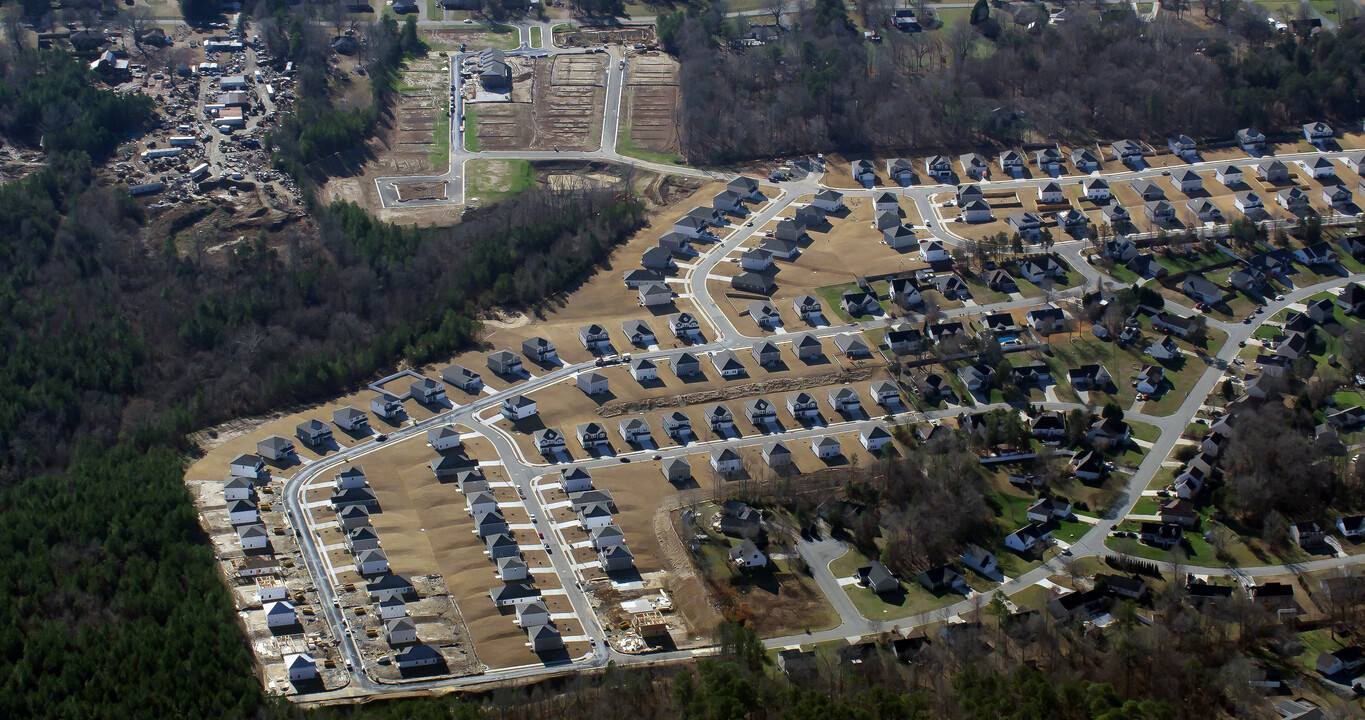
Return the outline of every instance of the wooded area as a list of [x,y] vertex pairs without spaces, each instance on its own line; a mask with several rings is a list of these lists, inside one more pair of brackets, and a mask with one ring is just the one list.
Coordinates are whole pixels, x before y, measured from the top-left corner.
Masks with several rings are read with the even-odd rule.
[[63,51],[46,50],[0,55],[0,131],[7,139],[52,153],[82,152],[97,160],[109,157],[130,132],[142,126],[152,114],[154,102],[150,97],[139,94],[122,95],[100,90],[98,80],[85,63]]
[[1228,14],[1225,26],[1234,33],[1213,34],[1171,21],[1143,23],[1124,5],[1100,15],[1084,4],[1067,8],[1067,22],[1028,31],[1015,23],[1001,23],[991,39],[967,24],[923,34],[885,31],[879,44],[869,43],[850,21],[840,0],[819,0],[799,13],[791,28],[766,45],[730,47],[730,41],[748,32],[748,20],[723,17],[724,6],[714,2],[706,12],[680,11],[659,19],[660,42],[681,59],[681,141],[684,155],[698,164],[822,152],[912,152],[931,149],[978,149],[989,143],[1017,144],[1024,141],[1141,138],[1161,140],[1172,134],[1227,137],[1249,125],[1268,131],[1318,119],[1356,120],[1365,108],[1365,24],[1359,18],[1304,39],[1288,34],[1273,42],[1269,27],[1242,4]]

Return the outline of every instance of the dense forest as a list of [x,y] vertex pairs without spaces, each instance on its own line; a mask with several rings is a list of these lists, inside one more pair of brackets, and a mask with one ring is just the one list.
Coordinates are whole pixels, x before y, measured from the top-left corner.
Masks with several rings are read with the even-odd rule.
[[0,54],[0,133],[10,140],[53,153],[82,152],[98,161],[106,158],[148,120],[154,108],[153,99],[139,94],[121,95],[101,90],[97,78],[85,63],[67,53],[55,49],[28,53]]
[[759,48],[730,44],[750,32],[746,18],[724,18],[724,5],[713,2],[707,11],[681,10],[659,19],[660,42],[681,59],[681,148],[692,162],[710,163],[825,151],[905,152],[1057,138],[1071,140],[1136,138],[1164,139],[1167,135],[1230,136],[1239,127],[1281,128],[1316,119],[1358,120],[1365,108],[1365,21],[1345,21],[1339,29],[1302,38],[1287,34],[1273,39],[1265,22],[1243,3],[1226,15],[1227,30],[1216,36],[1170,20],[1144,24],[1127,7],[1100,15],[1083,4],[1067,8],[1067,22],[1027,29],[1016,23],[981,23],[916,34],[885,30],[881,44],[869,43],[853,24],[840,0],[817,0],[801,10],[783,35]]

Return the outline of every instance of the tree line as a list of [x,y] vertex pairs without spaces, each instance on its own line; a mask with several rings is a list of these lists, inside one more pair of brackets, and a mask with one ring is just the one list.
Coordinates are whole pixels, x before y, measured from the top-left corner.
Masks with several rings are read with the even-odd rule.
[[1170,20],[1143,23],[1125,6],[1101,13],[1087,6],[1068,7],[1066,23],[960,25],[937,32],[907,33],[886,29],[879,44],[869,43],[847,15],[841,0],[816,0],[798,11],[779,37],[757,48],[733,43],[750,31],[746,18],[725,18],[723,3],[664,14],[657,23],[661,44],[681,60],[680,144],[685,155],[696,163],[717,163],[817,152],[902,152],[1048,140],[1083,142],[1131,137],[1162,141],[1171,134],[1229,137],[1239,128],[1253,125],[1267,131],[1319,119],[1358,119],[1365,108],[1365,25],[1359,18],[1342,22],[1339,29],[1306,36],[1274,36],[1256,11],[1242,4],[1223,14],[1227,30],[1207,31]]

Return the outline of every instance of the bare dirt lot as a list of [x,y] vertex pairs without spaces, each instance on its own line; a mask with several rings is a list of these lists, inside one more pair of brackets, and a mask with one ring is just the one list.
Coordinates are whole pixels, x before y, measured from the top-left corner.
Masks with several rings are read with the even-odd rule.
[[447,197],[447,183],[442,182],[438,183],[402,183],[396,184],[397,193],[400,201],[405,201],[421,199],[443,199]]
[[626,111],[623,127],[628,128],[630,142],[641,150],[660,153],[676,153],[678,149],[676,111],[680,96],[677,78],[677,64],[670,56],[652,53],[628,59],[625,77]]
[[590,151],[600,148],[600,130],[605,97],[604,76],[607,55],[562,55],[535,60],[531,83],[531,102],[478,103],[478,135],[481,147],[486,150],[547,150]]
[[608,44],[654,44],[657,40],[654,31],[654,25],[626,26],[610,28],[581,28],[562,25],[556,27],[554,34],[554,44],[561,47],[598,46]]

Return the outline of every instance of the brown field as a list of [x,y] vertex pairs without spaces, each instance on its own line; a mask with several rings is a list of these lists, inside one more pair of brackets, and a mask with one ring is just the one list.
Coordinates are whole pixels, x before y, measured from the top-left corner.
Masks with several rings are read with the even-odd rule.
[[404,201],[424,199],[446,199],[448,183],[441,182],[439,183],[399,183],[395,185],[399,201]]
[[560,47],[593,46],[608,44],[653,44],[657,42],[653,25],[640,25],[605,28],[595,28],[575,27],[564,32],[558,29],[567,25],[556,26],[554,37],[554,44]]
[[624,124],[629,130],[631,141],[641,149],[653,152],[674,153],[679,149],[675,114],[680,95],[677,80],[677,63],[667,55],[653,53],[628,59],[623,88],[626,94]]
[[605,89],[603,83],[606,55],[563,55],[534,61],[530,102],[478,103],[478,134],[481,146],[484,150],[549,150],[590,151],[600,148],[600,136],[594,136],[594,130],[600,131]]

